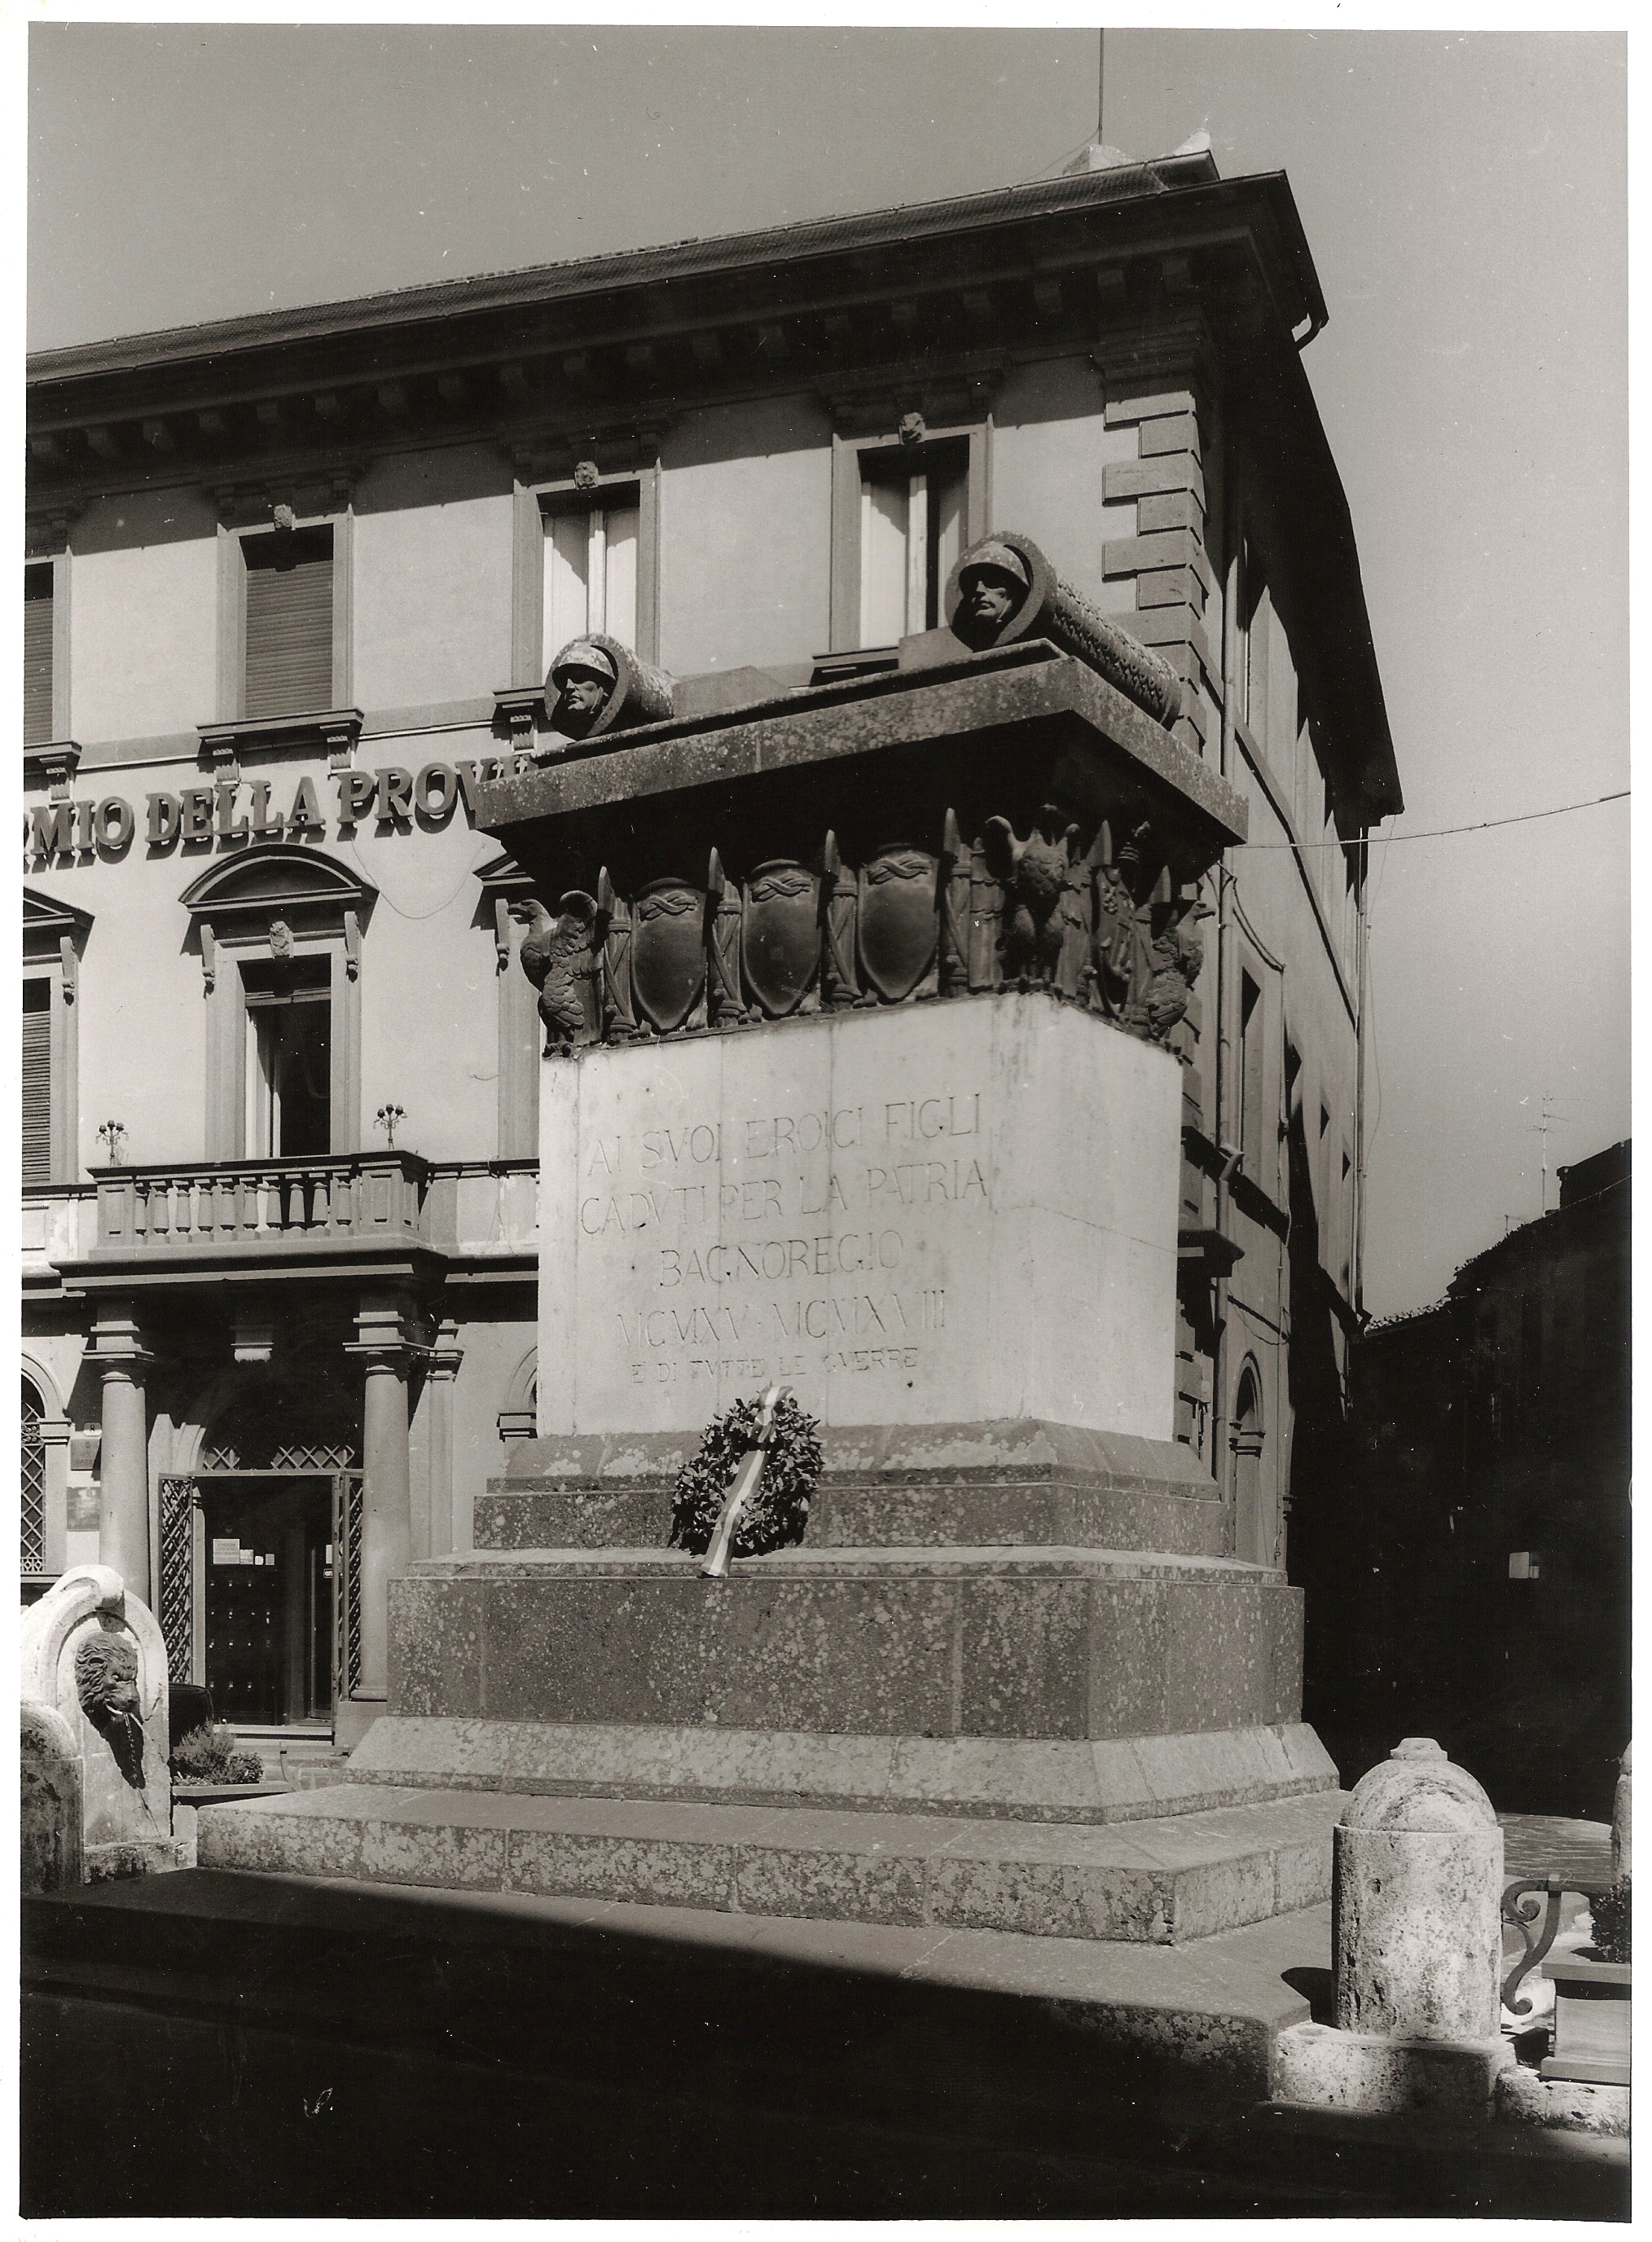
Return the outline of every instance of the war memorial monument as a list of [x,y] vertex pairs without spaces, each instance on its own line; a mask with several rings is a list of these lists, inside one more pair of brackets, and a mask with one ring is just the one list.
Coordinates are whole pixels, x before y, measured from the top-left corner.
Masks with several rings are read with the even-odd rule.
[[[123,475],[208,480],[217,515],[156,548],[218,572],[221,711],[178,752],[210,771],[189,863],[155,809],[141,857],[124,795],[76,802],[80,744],[38,748],[30,917],[54,1062],[107,997],[87,894],[198,1001],[200,1138],[81,1177],[63,1071],[44,1117],[34,1365],[63,1409],[24,1688],[46,2141],[79,2124],[91,2050],[123,2050],[100,2114],[127,2208],[222,2209],[245,2168],[279,2176],[257,2208],[363,2215],[782,2213],[1277,2205],[1281,2139],[1311,2208],[1343,2201],[1346,2113],[1434,2112],[1438,2139],[1371,2147],[1372,2201],[1456,2202],[1466,2138],[1504,2091],[1496,1963],[1503,1838],[1480,1785],[1420,1738],[1348,1794],[1303,1710],[1304,1588],[1286,1573],[1292,1496],[1333,1485],[1346,1350],[1360,1319],[1365,841],[1400,798],[1345,501],[1299,358],[1326,313],[1283,178],[1226,182],[1197,144],[1147,166],[1098,149],[1063,179],[932,206],[420,292],[40,373],[40,476],[83,506]],[[167,1687],[212,1685],[224,1570],[280,1651],[324,1749],[288,1786],[198,1807],[190,1869],[90,1883],[188,1853],[165,1789]],[[275,1004],[309,1010],[312,1144],[241,1127]],[[236,1503],[328,1581],[304,1616],[275,1562],[217,1536]],[[199,2195],[168,2194],[139,2138],[161,2106],[192,2141]],[[38,2193],[61,2212],[110,2207],[50,2146]],[[252,713],[251,626],[280,682],[308,702]],[[65,1457],[99,1455],[96,1555]],[[393,1134],[421,1095],[430,1158]],[[202,359],[232,404],[192,403]]]

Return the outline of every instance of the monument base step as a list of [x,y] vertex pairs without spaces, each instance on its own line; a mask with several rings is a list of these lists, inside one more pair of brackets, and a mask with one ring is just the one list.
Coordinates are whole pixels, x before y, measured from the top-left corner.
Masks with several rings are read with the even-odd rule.
[[[807,1542],[815,1548],[879,1546],[1089,1545],[1221,1557],[1232,1554],[1233,1517],[1208,1473],[1182,1444],[1028,1419],[957,1423],[820,1427],[823,1467],[810,1511]],[[492,1480],[474,1505],[475,1545],[483,1549],[664,1546],[669,1538],[675,1480],[699,1446],[702,1426],[675,1433],[554,1436],[516,1442],[507,1474]]]
[[441,1888],[678,1906],[723,1913],[1165,1944],[1183,1943],[1315,1905],[1329,1894],[1333,1826],[1344,1802],[1340,1793],[1114,1827],[615,1799],[575,1799],[356,1784],[203,1809],[197,1828],[201,1867]]
[[696,1726],[897,1735],[1091,1740],[1273,1726],[1299,1719],[1303,1598],[1279,1571],[1218,1558],[1089,1546],[880,1547],[856,1549],[795,1547],[735,1561],[727,1579],[708,1579],[687,1552],[612,1548],[473,1552],[418,1562],[389,1586],[389,1701],[403,1714],[535,1722]]
[[1338,1772],[1312,1728],[1303,1724],[1120,1736],[1098,1741],[987,1735],[890,1735],[640,1723],[479,1719],[399,1714],[377,1719],[344,1765],[346,1780],[446,1789],[904,1813],[1084,1823],[1132,1822],[1338,1791]]

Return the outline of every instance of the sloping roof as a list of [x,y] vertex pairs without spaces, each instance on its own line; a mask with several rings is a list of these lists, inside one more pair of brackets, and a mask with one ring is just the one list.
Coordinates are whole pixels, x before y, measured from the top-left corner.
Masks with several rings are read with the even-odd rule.
[[[363,332],[478,312],[504,310],[722,273],[764,270],[854,250],[910,243],[1012,221],[1161,195],[1192,185],[1220,184],[1212,158],[1202,153],[1022,185],[941,200],[637,249],[411,286],[359,297],[66,346],[30,354],[27,373],[31,385],[329,336],[343,329]],[[1298,225],[1304,284],[1326,317],[1306,242]]]

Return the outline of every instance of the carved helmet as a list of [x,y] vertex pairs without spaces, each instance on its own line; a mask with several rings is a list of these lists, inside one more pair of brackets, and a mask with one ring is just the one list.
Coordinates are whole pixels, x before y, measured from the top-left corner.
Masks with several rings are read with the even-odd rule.
[[618,665],[601,646],[588,639],[576,639],[564,647],[557,656],[550,672],[551,681],[561,690],[570,673],[581,672],[596,675],[611,686],[618,681]]

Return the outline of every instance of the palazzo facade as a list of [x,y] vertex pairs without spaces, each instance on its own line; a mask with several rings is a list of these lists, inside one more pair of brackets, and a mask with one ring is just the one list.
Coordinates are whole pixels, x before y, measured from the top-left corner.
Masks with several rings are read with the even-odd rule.
[[1183,1169],[1175,1428],[1227,1502],[1237,1555],[1286,1562],[1289,1504],[1333,1453],[1360,1304],[1365,836],[1401,802],[1346,505],[1299,357],[1327,312],[1284,177],[1225,180],[1199,151],[960,199],[68,348],[30,360],[25,626],[22,1567],[25,1593],[89,1557],[115,1564],[157,1609],[176,1679],[206,1682],[223,1719],[359,1735],[386,1698],[386,1582],[411,1560],[472,1547],[473,1507],[559,1368],[535,1359],[538,1018],[517,955],[530,880],[476,822],[480,787],[559,749],[542,692],[548,658],[572,638],[599,633],[680,680],[748,672],[755,696],[893,670],[901,641],[937,627],[950,566],[990,531],[1031,538],[1078,595],[1171,661],[1183,685],[1177,736],[1245,797],[1249,837],[1204,883],[1203,964],[1183,1029]]

